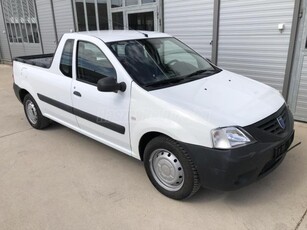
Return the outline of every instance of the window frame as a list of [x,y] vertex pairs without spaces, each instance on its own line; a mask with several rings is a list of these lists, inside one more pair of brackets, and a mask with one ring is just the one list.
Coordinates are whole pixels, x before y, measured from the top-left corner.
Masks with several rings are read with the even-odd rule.
[[[125,0],[122,0],[122,4],[117,7],[112,7],[112,1],[110,0],[91,0],[95,5],[96,22],[96,26],[97,30],[107,30],[111,30],[119,26],[113,26],[113,13],[122,12],[123,16],[123,20],[121,24],[122,29],[128,30],[128,18],[127,13],[141,13],[144,11],[148,12],[149,11],[154,11],[154,31],[161,31],[162,29],[161,22],[162,18],[162,14],[159,14],[160,9],[162,9],[162,0],[153,0],[155,1],[145,3],[143,0],[137,0],[138,3],[134,5],[127,5]],[[85,26],[82,31],[89,31],[87,11],[87,3],[90,0],[72,0],[73,5],[74,17],[74,22],[76,31],[81,31],[78,24],[79,22],[79,18],[77,12],[77,2],[83,3],[83,7],[79,8],[84,12],[80,20],[84,20]],[[102,20],[98,8],[98,4],[104,4],[106,7],[106,14]],[[100,29],[100,22],[103,22],[103,27]],[[99,1],[104,1],[100,3]]]
[[[73,78],[73,63],[74,53],[75,39],[71,38],[70,38],[68,39],[67,39],[63,47],[63,49],[61,54],[60,63],[59,61],[59,66],[58,66],[60,71],[64,76],[69,78]],[[71,41],[73,42],[72,46],[71,61],[71,76],[69,76],[64,73],[63,72],[61,68],[61,63],[65,48],[67,44],[67,42],[68,42]]]
[[[91,85],[97,87],[97,84],[92,83],[85,80],[79,79],[78,66],[78,59],[79,43],[82,42],[89,43],[97,47],[102,53],[108,61],[114,70],[115,74],[115,78],[117,81],[117,71],[116,69],[110,60],[100,47],[92,42],[91,41],[79,39],[80,40],[76,40],[76,46],[75,63],[75,71],[76,75],[75,76],[75,80],[83,83]],[[98,82],[100,79],[97,81]]]
[[[121,65],[126,71],[132,80],[133,81],[139,86],[143,89],[147,91],[151,91],[155,90],[162,89],[178,85],[188,83],[185,81],[183,81],[175,84],[169,85],[158,86],[153,88],[148,87],[140,83],[140,81],[133,75],[129,73],[125,67],[118,58],[118,55],[113,52],[112,49],[116,52],[114,48],[111,48],[114,43],[132,41],[148,40],[155,39],[173,39],[185,46],[190,50],[209,64],[216,72],[216,73],[211,74],[214,75],[222,71],[224,71],[223,70],[219,68],[212,63],[206,58],[201,55],[196,51],[192,48],[178,39],[174,37],[170,37],[166,36],[166,37],[146,38],[141,38],[129,40],[123,40],[107,42],[106,44],[111,51],[117,59]],[[162,62],[162,60],[160,54],[159,55],[161,60]],[[191,81],[194,81],[199,79],[195,79]],[[178,46],[181,48],[183,47]]]

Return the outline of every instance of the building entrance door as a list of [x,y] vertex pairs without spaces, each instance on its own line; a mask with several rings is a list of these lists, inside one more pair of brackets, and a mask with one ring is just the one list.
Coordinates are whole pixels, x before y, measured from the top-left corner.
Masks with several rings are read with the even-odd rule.
[[159,1],[155,0],[127,0],[119,2],[120,4],[111,3],[110,11],[112,22],[112,29],[122,29],[137,30],[156,31],[160,31],[161,18],[159,14]]

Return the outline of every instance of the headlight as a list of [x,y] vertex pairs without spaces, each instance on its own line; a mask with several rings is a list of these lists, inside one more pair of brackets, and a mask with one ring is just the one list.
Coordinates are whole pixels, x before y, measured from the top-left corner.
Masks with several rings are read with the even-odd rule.
[[229,149],[249,144],[255,142],[255,140],[246,132],[236,127],[226,127],[222,128],[218,128],[211,131],[212,138],[213,142],[213,146],[216,148],[223,149]]

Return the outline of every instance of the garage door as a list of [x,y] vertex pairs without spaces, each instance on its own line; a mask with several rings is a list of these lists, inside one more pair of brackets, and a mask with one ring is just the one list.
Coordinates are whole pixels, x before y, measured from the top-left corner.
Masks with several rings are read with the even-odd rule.
[[[240,0],[221,0],[220,17],[219,43],[218,60],[218,65],[234,72],[244,75],[262,82],[282,91],[284,77],[287,58],[293,14],[294,4],[294,0],[256,0],[252,1]],[[278,29],[279,24],[284,26],[283,30]]]
[[190,46],[202,55],[208,58],[211,58],[211,47],[210,43],[212,39],[213,9],[213,5],[214,1],[210,0],[192,0],[188,1],[176,0],[171,1],[164,1],[164,31],[178,38]]

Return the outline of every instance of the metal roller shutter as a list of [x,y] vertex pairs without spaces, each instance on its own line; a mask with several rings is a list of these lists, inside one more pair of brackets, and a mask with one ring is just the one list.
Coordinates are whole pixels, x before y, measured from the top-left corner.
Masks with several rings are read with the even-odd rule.
[[74,25],[72,4],[70,0],[54,0],[53,2],[54,8],[56,25],[58,37],[59,40],[65,32],[66,33],[70,32],[70,30],[74,31]]
[[210,43],[212,39],[213,9],[213,0],[192,0],[188,1],[176,0],[171,0],[169,1],[164,1],[164,28],[165,32],[170,34],[178,38],[190,46],[202,55],[208,58],[212,57],[211,56],[211,47]]
[[36,0],[37,12],[39,21],[40,29],[42,40],[44,51],[44,53],[51,53],[55,52],[56,47],[57,43],[55,33],[53,21],[53,17],[51,7],[50,1],[40,0]]
[[[281,91],[283,86],[290,36],[294,6],[294,0],[256,0],[252,1],[240,0],[221,0],[220,17],[219,43],[218,60],[219,66],[229,70],[252,78],[267,84]],[[279,31],[278,26],[281,22],[285,25],[284,30]]]

